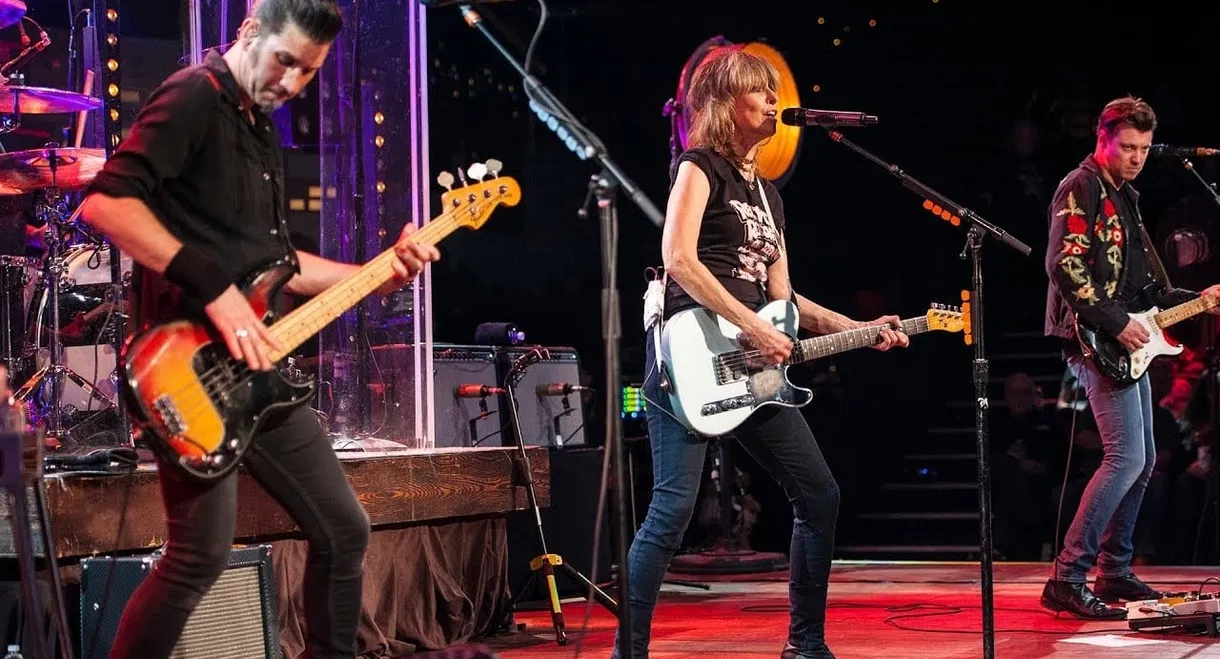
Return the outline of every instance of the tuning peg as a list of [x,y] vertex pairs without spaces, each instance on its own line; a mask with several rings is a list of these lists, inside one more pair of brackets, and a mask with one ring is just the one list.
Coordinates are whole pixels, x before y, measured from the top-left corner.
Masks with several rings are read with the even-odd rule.
[[482,163],[475,162],[468,167],[467,172],[472,179],[475,179],[481,182],[487,173],[487,167]]
[[469,185],[469,183],[466,174],[460,166],[457,170],[457,174],[464,188]]
[[503,163],[496,159],[488,159],[485,164],[487,170],[491,175],[494,178],[498,177],[499,172],[502,171]]
[[452,186],[455,180],[454,176],[449,171],[442,171],[437,177],[437,183],[448,191],[452,191]]

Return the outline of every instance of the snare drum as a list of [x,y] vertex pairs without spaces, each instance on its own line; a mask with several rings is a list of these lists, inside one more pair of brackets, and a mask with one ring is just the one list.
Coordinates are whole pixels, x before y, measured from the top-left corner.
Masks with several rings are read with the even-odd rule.
[[[121,258],[122,289],[117,299],[109,300],[114,295],[111,288],[110,247],[90,244],[68,246],[63,257],[64,271],[60,278],[59,307],[59,320],[60,340],[64,346],[92,346],[111,342],[110,329],[115,326],[112,321],[107,328],[107,318],[112,313],[126,313],[132,266],[131,258],[124,253]],[[49,294],[42,276],[42,264],[31,266],[31,283],[28,287],[27,342],[35,349],[48,346],[50,335],[51,314],[48,306]]]

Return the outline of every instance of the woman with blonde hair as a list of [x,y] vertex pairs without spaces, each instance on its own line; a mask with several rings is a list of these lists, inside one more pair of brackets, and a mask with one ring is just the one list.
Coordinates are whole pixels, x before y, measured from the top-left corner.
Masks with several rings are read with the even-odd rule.
[[[801,327],[817,334],[831,333],[869,325],[898,326],[897,316],[886,316],[866,324],[822,307],[793,291],[788,276],[783,203],[774,184],[756,175],[754,158],[760,146],[776,132],[778,72],[765,60],[746,52],[739,46],[723,46],[711,52],[694,72],[686,101],[693,113],[689,145],[674,163],[661,248],[667,282],[647,304],[661,309],[648,329],[644,390],[654,471],[653,497],[645,520],[632,542],[628,563],[632,658],[646,659],[653,613],[664,575],[690,521],[697,498],[707,444],[676,420],[662,387],[656,351],[664,320],[682,310],[702,306],[742,329],[742,338],[772,364],[780,364],[792,352],[792,340],[755,313],[772,300],[791,300],[798,306]],[[824,637],[827,589],[839,499],[839,489],[800,410],[768,405],[734,431],[741,444],[784,489],[795,510],[790,555],[790,631],[780,659],[833,659]],[[908,344],[907,336],[887,327],[876,347],[883,350]]]

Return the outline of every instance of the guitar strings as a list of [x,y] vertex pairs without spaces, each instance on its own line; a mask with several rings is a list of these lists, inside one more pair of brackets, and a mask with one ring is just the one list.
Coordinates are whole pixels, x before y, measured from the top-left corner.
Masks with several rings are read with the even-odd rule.
[[[197,382],[185,385],[169,395],[179,400],[180,415],[193,416],[213,405],[213,397],[218,394],[223,395],[246,383],[254,374],[244,362],[238,360],[230,355],[198,375]],[[498,198],[477,199],[471,206],[449,209],[411,235],[411,241],[436,244],[460,225],[453,216],[460,211],[473,212],[476,216],[481,213],[480,207],[497,200]],[[360,267],[368,276],[389,264],[383,262],[397,257],[392,246]],[[328,305],[324,302],[311,305],[307,303],[284,318],[308,319],[328,311]],[[208,453],[204,447],[183,434],[178,437]],[[351,280],[356,280],[360,273],[352,275]]]
[[[760,359],[762,353],[756,349],[752,349],[721,354],[716,361],[718,366],[734,369],[746,366],[752,361]],[[813,345],[820,342],[833,343],[829,338],[836,335],[825,335],[819,337],[815,337],[797,343],[797,345]],[[873,325],[846,331],[866,335],[871,330],[875,329],[878,335],[885,325]],[[781,364],[789,364],[792,358],[790,357]],[[915,329],[923,329],[918,327]]]

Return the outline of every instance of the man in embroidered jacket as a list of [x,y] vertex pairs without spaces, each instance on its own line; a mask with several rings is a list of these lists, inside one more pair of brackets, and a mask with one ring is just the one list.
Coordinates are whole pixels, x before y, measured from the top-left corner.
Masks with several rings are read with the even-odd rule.
[[[1156,306],[1163,308],[1189,300],[1199,294],[1181,289],[1169,289],[1159,272],[1157,256],[1140,219],[1137,193],[1130,183],[1142,169],[1150,149],[1157,118],[1151,107],[1139,98],[1125,97],[1107,103],[1098,120],[1096,150],[1061,181],[1049,209],[1050,231],[1045,265],[1049,278],[1045,334],[1062,338],[1066,361],[1085,389],[1102,438],[1104,458],[1084,492],[1041,599],[1043,607],[1085,618],[1124,618],[1126,610],[1105,603],[1158,598],[1162,595],[1141,581],[1131,571],[1133,529],[1155,461],[1151,392],[1147,376],[1125,386],[1108,379],[1082,354],[1075,330],[1077,321],[1112,336],[1129,349],[1135,350],[1149,341],[1149,332],[1127,314]],[[1093,568],[1098,569],[1094,589],[1090,590],[1085,579]],[[1220,297],[1220,286],[1211,286],[1202,295]]]

